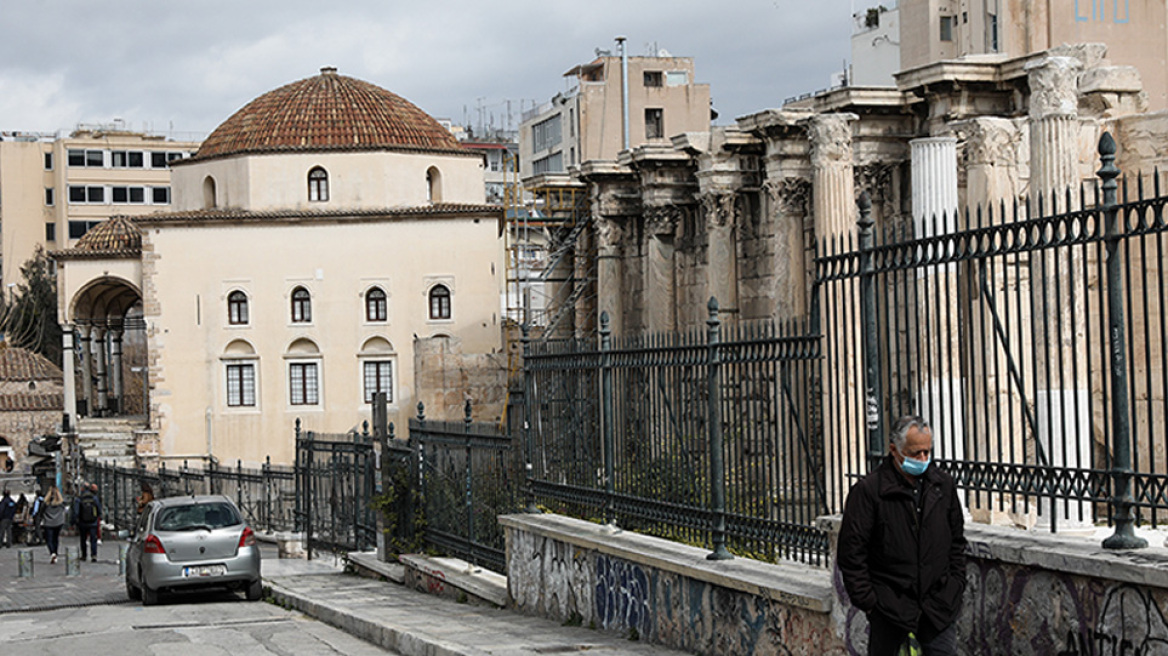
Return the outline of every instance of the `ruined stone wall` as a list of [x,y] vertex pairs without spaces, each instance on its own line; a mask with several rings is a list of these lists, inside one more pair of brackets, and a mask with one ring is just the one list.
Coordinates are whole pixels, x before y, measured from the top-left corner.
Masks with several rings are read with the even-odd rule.
[[684,209],[676,238],[675,267],[676,290],[678,306],[677,318],[679,331],[689,331],[697,329],[704,329],[707,316],[706,308],[709,298],[707,291],[708,237],[703,218],[697,206],[689,206]]
[[[414,351],[415,383],[415,398],[425,404],[426,418],[462,421],[466,399],[472,403],[472,418],[476,421],[498,421],[502,418],[507,392],[507,358],[505,353],[475,354],[462,353],[461,340],[451,337],[417,338]],[[414,408],[403,410],[404,416],[413,416]]]

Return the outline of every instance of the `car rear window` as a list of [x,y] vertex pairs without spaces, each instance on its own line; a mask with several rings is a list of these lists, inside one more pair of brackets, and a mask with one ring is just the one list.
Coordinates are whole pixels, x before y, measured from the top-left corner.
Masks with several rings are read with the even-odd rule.
[[220,502],[206,502],[180,506],[165,507],[160,513],[155,526],[157,530],[168,531],[179,531],[199,529],[216,529],[240,524],[241,520],[233,506],[229,504]]

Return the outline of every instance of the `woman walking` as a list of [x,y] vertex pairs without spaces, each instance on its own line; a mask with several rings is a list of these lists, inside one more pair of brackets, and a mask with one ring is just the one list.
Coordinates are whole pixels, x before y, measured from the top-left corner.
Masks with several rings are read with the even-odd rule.
[[50,563],[56,563],[60,534],[65,523],[68,509],[62,495],[57,487],[53,485],[46,496],[43,512],[43,526],[46,544],[51,556]]

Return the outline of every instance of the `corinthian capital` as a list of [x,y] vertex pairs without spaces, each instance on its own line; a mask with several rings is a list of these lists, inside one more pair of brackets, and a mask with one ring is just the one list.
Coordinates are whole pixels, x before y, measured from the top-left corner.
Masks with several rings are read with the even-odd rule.
[[680,209],[674,206],[648,208],[645,218],[645,227],[648,234],[664,236],[673,235],[680,217]]
[[811,198],[811,182],[805,178],[799,177],[786,177],[776,180],[769,180],[763,185],[773,207],[777,208],[783,214],[808,214]]
[[734,226],[736,218],[736,194],[726,192],[720,193],[707,193],[702,195],[700,199],[704,214],[710,227],[719,227]]
[[618,247],[623,236],[623,228],[613,219],[600,217],[596,219],[595,223],[599,249],[607,254],[611,254],[615,252]]
[[806,126],[810,144],[810,157],[813,166],[824,166],[833,163],[846,163],[852,161],[852,134],[851,121],[855,119],[855,114],[819,114],[808,120]]
[[955,129],[964,141],[964,158],[968,166],[1015,164],[1017,159],[1016,149],[1020,134],[1014,123],[1008,119],[993,117],[981,117],[954,124]]
[[1067,117],[1077,115],[1078,105],[1078,77],[1083,65],[1078,59],[1070,57],[1050,56],[1028,63],[1025,67],[1030,88],[1029,115],[1033,120],[1057,116]]

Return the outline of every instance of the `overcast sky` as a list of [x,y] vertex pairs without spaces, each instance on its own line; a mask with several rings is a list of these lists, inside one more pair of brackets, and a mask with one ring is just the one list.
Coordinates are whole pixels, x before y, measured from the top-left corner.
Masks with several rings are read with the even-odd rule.
[[866,4],[864,0],[541,0],[203,0],[180,2],[157,0],[0,0],[0,130],[71,131],[78,123],[107,123],[120,118],[131,128],[201,138],[252,98],[277,87],[318,73],[321,66],[336,66],[340,73],[375,83],[405,97],[436,117],[478,125],[480,105],[498,128],[505,125],[508,100],[515,125],[521,109],[546,101],[566,87],[562,74],[574,65],[592,60],[596,48],[614,49],[613,37],[627,35],[630,55],[647,55],[654,46],[695,60],[697,82],[708,83],[722,124],[737,116],[780,105],[786,97],[823,88],[848,57],[852,10]]

